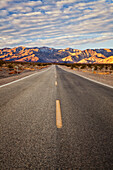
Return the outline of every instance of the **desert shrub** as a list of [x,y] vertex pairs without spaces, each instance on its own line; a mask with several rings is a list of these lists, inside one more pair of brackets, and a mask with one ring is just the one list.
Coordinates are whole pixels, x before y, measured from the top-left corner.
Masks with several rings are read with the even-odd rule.
[[110,68],[110,70],[113,70],[113,65],[111,65]]
[[84,69],[86,68],[86,65],[83,65],[79,68]]
[[76,64],[73,65],[75,66],[73,67],[78,68],[78,65]]
[[7,66],[10,72],[11,71],[15,68],[14,67],[12,63],[11,64],[10,62]]
[[71,65],[67,63],[62,64],[68,67],[72,66]]
[[102,65],[99,65],[99,70],[102,70],[104,67],[103,63]]
[[70,67],[70,65],[65,65],[68,67]]
[[94,68],[94,70],[97,70],[97,65],[95,65]]
[[11,64],[8,64],[8,68],[11,69],[12,69],[14,68],[13,64],[9,63]]
[[0,60],[0,66],[1,68],[4,63],[3,60]]
[[108,70],[108,66],[106,64],[105,69],[106,70]]
[[75,68],[73,67],[75,66],[71,65],[71,69]]
[[19,70],[23,70],[24,66],[20,65],[18,67]]
[[37,63],[37,66],[42,66],[42,63]]
[[91,70],[92,66],[91,64],[87,64],[87,68],[88,66]]

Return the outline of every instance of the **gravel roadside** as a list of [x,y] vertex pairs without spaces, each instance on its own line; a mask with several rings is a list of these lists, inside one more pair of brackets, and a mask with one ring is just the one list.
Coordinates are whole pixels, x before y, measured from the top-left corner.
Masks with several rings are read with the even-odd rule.
[[[64,66],[59,66],[61,67],[65,70],[71,72],[76,73],[83,76],[97,81],[108,85],[113,86],[113,73],[111,74],[106,75],[98,74],[94,74],[90,72],[88,72],[84,70],[78,70],[80,71],[76,70],[72,70],[71,68]],[[0,79],[0,85],[1,85],[17,80],[24,77],[32,74],[38,71],[26,71],[28,72],[23,72],[17,75],[7,77],[3,78]],[[40,71],[39,69],[38,72]]]
[[80,71],[76,70],[72,70],[71,68],[64,66],[60,66],[65,70],[71,72],[76,73],[83,76],[97,81],[108,85],[113,86],[113,73],[111,74],[104,75],[100,74],[96,74],[83,70],[78,70]]
[[[0,80],[0,85],[3,85],[11,82],[19,79],[27,76],[33,74],[37,72],[40,72],[42,69],[35,71],[29,71],[23,72],[19,74],[13,75],[12,77],[12,75],[8,77],[2,78]],[[44,67],[43,69],[45,69]]]

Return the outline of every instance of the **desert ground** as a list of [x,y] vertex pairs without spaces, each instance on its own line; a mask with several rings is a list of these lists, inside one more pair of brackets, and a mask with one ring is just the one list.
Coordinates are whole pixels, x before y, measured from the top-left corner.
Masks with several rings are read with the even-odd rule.
[[[62,67],[67,70],[67,69],[74,73],[76,73],[78,74],[94,80],[107,84],[113,86],[113,64],[106,64],[108,65],[102,64],[93,64],[90,65],[86,64],[79,64],[81,65],[75,64],[61,64],[61,68]],[[1,61],[0,66],[0,85],[2,85],[18,79],[29,75],[34,73],[35,72],[40,71],[40,70],[45,68],[49,66],[48,64],[40,63],[24,63],[6,62],[2,63]]]
[[0,66],[0,85],[2,85],[18,79],[21,78],[22,78],[31,74],[33,74],[33,73],[45,68],[49,66],[45,65],[46,66],[42,65],[38,65],[31,63],[25,63],[27,64],[23,63],[22,64],[20,63],[11,63],[7,62],[9,63],[5,63]]

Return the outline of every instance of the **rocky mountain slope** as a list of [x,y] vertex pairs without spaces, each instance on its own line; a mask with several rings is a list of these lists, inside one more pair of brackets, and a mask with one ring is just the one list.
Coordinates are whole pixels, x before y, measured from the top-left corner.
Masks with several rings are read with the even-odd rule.
[[81,50],[69,48],[63,49],[57,49],[45,47],[37,48],[39,47],[29,48],[28,48],[20,46],[21,47],[16,47],[11,49],[9,48],[0,49],[0,59],[3,60],[10,61],[29,62],[45,62],[45,63],[49,62],[58,63],[56,62],[65,63],[77,63],[75,62],[82,63],[113,63],[113,49],[89,49],[81,51]]

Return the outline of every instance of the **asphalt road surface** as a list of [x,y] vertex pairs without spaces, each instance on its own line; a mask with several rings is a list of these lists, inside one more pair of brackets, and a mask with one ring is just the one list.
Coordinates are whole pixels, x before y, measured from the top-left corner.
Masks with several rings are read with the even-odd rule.
[[[27,169],[71,169],[96,170],[98,169],[113,170],[113,89],[90,81],[80,77],[72,73],[65,71],[57,66],[52,66],[28,78],[0,88],[0,170]],[[57,124],[57,120],[60,125],[59,127]],[[59,101],[58,106],[56,101]],[[58,120],[55,119],[58,115]]]

